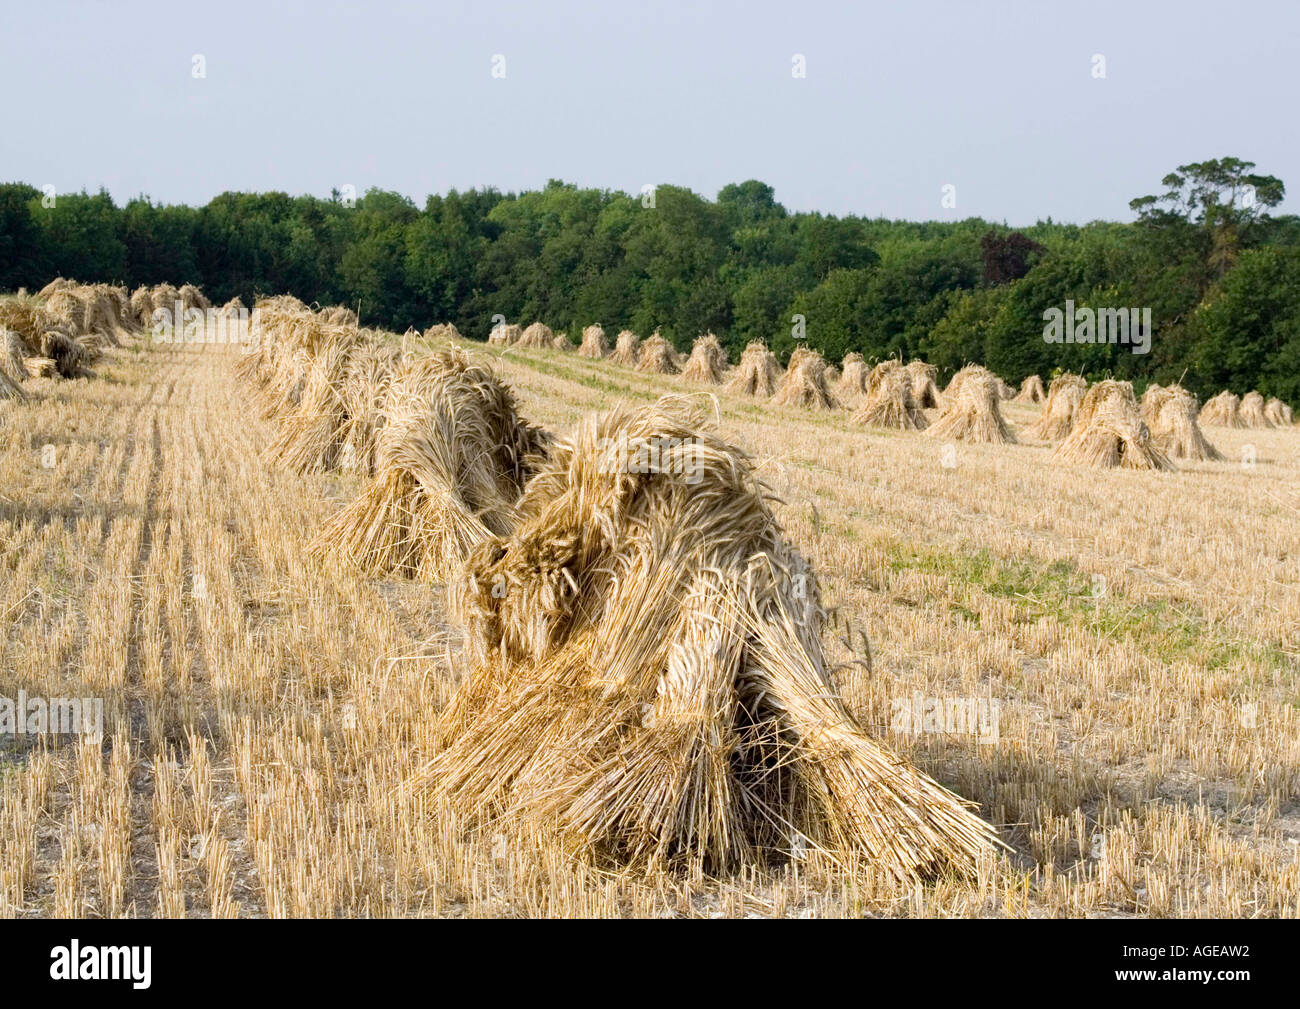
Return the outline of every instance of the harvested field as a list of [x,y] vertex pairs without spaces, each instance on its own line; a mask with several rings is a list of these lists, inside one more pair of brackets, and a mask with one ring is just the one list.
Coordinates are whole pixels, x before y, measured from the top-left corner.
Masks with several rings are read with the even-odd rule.
[[[97,379],[28,379],[26,401],[0,400],[0,606],[6,617],[0,692],[103,698],[104,745],[10,737],[0,752],[0,913],[16,916],[827,916],[844,915],[1293,916],[1300,914],[1298,721],[1300,458],[1293,429],[1215,430],[1225,461],[1184,460],[1176,473],[1056,466],[1049,446],[960,443],[949,461],[941,444],[910,432],[857,426],[849,413],[789,409],[716,387],[719,437],[751,454],[755,474],[772,486],[772,517],[817,574],[822,599],[838,611],[822,638],[832,684],[858,725],[942,785],[973,802],[1012,850],[989,856],[973,875],[902,885],[864,860],[837,867],[795,836],[783,855],[743,870],[708,871],[696,862],[657,868],[614,867],[525,829],[466,830],[449,816],[458,796],[409,789],[444,745],[442,712],[475,668],[462,625],[447,609],[445,584],[369,576],[308,549],[313,536],[365,486],[360,474],[295,473],[260,458],[278,427],[259,418],[232,348],[161,345],[142,352],[106,347]],[[618,404],[649,405],[682,381],[549,351],[461,344],[493,364],[529,420],[561,433]],[[1011,425],[1028,426],[1039,407],[1001,402]],[[998,716],[979,723],[954,715],[979,701]]]

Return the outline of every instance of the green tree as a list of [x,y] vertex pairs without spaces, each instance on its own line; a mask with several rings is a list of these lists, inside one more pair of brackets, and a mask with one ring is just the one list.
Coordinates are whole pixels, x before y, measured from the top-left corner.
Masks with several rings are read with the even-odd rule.
[[84,193],[58,195],[52,207],[45,207],[37,197],[28,203],[32,217],[40,231],[39,245],[42,251],[42,266],[51,274],[87,281],[125,282],[127,278],[127,250],[119,235],[119,212],[108,193],[103,190],[94,195]]
[[1195,338],[1190,366],[1204,395],[1227,387],[1240,395],[1256,387],[1262,394],[1276,396],[1300,406],[1300,248],[1256,248],[1242,253],[1238,263],[1215,292],[1198,308],[1191,328]]
[[40,193],[33,187],[22,184],[0,184],[0,291],[15,290],[21,287],[38,288],[44,285],[48,269],[45,264],[41,247],[42,234],[33,218],[32,204],[39,206]]
[[1206,267],[1202,290],[1212,281],[1222,278],[1235,262],[1240,247],[1253,241],[1268,208],[1278,205],[1285,196],[1284,183],[1276,177],[1254,173],[1255,163],[1231,157],[1181,165],[1162,180],[1164,194],[1142,196],[1130,201],[1130,208],[1138,213],[1141,224],[1154,229],[1166,229],[1196,242]]

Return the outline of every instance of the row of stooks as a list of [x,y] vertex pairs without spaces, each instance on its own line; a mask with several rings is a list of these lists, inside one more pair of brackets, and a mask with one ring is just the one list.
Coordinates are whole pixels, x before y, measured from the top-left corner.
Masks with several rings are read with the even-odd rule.
[[265,450],[267,459],[301,473],[351,468],[362,480],[358,494],[319,530],[312,551],[376,577],[408,576],[447,582],[450,612],[464,624],[474,670],[436,720],[437,747],[416,783],[468,829],[542,831],[599,862],[643,868],[686,863],[719,869],[768,860],[777,853],[820,859],[906,886],[922,876],[972,873],[999,842],[993,830],[960,799],[862,732],[835,689],[822,648],[823,609],[814,573],[774,519],[770,496],[743,452],[715,435],[684,397],[587,416],[565,436],[555,436],[521,416],[512,390],[486,365],[456,346],[441,351],[415,333],[401,340],[361,327],[347,309],[312,311],[290,297],[260,300],[253,315],[253,348],[236,367],[275,432]]
[[[657,333],[643,342],[631,331],[620,332],[612,354],[601,326],[588,326],[578,351],[583,357],[629,366],[648,373],[677,374],[689,382],[720,385],[737,394],[770,397],[774,404],[830,411],[849,405],[853,422],[875,427],[923,431],[934,439],[1013,444],[1018,438],[1001,413],[1000,402],[1043,403],[1043,415],[1026,432],[1031,439],[1060,442],[1052,456],[1062,461],[1098,466],[1173,470],[1172,459],[1217,460],[1224,458],[1202,433],[1201,424],[1234,427],[1290,427],[1293,423],[1292,408],[1275,398],[1266,401],[1257,391],[1240,398],[1223,391],[1200,408],[1195,397],[1181,386],[1149,385],[1139,404],[1130,382],[1103,380],[1090,387],[1084,377],[1067,373],[1054,378],[1046,391],[1039,376],[1026,377],[1018,392],[986,368],[974,364],[959,370],[942,394],[935,385],[936,368],[922,361],[885,360],[869,369],[860,353],[848,353],[838,374],[817,352],[799,346],[783,374],[775,355],[761,342],[750,342],[734,369],[718,339],[710,333],[698,339],[687,357]],[[488,342],[498,345],[572,350],[564,335],[556,336],[540,322],[524,328],[502,325],[494,329]],[[925,413],[926,409],[939,409],[933,422]]]
[[[12,296],[0,298],[0,399],[24,399],[24,383],[30,378],[73,378],[90,374],[88,367],[98,360],[106,346],[121,346],[122,337],[140,333],[155,323],[155,311],[164,309],[172,316],[192,309],[211,309],[209,301],[198,288],[187,284],[177,288],[168,284],[139,288],[129,296],[125,287],[103,284],[82,284],[59,277],[33,295],[23,290]],[[237,297],[219,310],[228,315],[244,308]]]

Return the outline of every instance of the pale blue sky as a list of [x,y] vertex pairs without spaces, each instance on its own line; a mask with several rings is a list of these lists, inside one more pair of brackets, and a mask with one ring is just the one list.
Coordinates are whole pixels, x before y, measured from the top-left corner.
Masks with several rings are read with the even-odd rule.
[[[507,3],[480,0],[466,3],[15,3],[0,11],[0,90],[7,108],[0,136],[0,179],[73,190],[105,186],[120,202],[143,191],[159,201],[201,204],[225,189],[324,194],[343,184],[398,190],[421,204],[428,193],[490,184],[504,191],[540,187],[553,176],[585,186],[636,191],[646,183],[678,183],[712,198],[725,183],[759,177],[792,209],[916,219],[988,218],[1023,225],[1048,216],[1058,220],[1129,219],[1128,199],[1158,189],[1161,176],[1181,163],[1231,154],[1252,160],[1300,193],[1300,138],[1295,109],[1300,80],[1300,3],[1107,2],[715,3]],[[941,208],[941,186],[956,185],[957,210]],[[193,54],[206,57],[206,79],[191,77]],[[790,75],[795,53],[806,57],[806,79]],[[1106,79],[1091,76],[1095,53],[1106,56]],[[490,75],[495,54],[506,56],[504,80]],[[1298,212],[1300,195],[1291,196],[1281,210]]]

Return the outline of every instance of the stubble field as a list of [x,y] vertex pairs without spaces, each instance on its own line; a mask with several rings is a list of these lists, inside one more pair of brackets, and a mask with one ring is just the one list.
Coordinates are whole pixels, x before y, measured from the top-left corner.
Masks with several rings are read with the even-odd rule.
[[[0,406],[0,693],[104,698],[105,741],[47,746],[18,735],[0,744],[0,916],[1070,915],[1300,916],[1300,697],[1300,430],[1206,430],[1228,461],[1181,464],[1177,473],[1082,469],[1049,463],[1050,445],[945,446],[933,438],[854,427],[845,412],[817,416],[553,351],[499,350],[474,343],[517,391],[525,415],[561,433],[590,411],[679,391],[701,395],[724,435],[750,452],[777,496],[780,521],[816,567],[837,617],[828,650],[858,721],[957,793],[976,801],[1012,850],[981,867],[977,882],[942,880],[909,889],[799,861],[734,875],[617,873],[575,859],[544,837],[473,834],[408,784],[432,754],[431,718],[467,671],[458,628],[446,620],[442,585],[375,580],[311,555],[309,541],[358,485],[340,476],[298,477],[262,461],[274,429],[251,408],[230,347],[142,347],[111,351],[93,379],[32,381],[32,401]],[[959,731],[899,732],[898,707],[928,699],[983,700],[996,715],[996,739]],[[1005,403],[1010,423],[1023,432],[1039,408]]]

